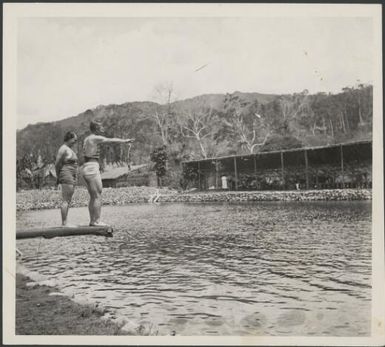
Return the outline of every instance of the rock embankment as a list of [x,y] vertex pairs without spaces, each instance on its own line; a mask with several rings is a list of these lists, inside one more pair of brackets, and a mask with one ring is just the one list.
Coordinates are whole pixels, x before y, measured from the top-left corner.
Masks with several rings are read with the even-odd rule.
[[370,189],[334,189],[332,190],[319,190],[297,191],[233,191],[209,192],[187,193],[173,194],[161,196],[159,199],[160,202],[236,202],[259,201],[331,201],[354,200],[371,200],[372,194]]
[[[195,203],[212,202],[236,202],[259,201],[330,201],[353,200],[371,200],[373,192],[369,189],[346,189],[295,191],[217,191],[195,192],[179,192],[165,188],[159,190],[151,187],[127,187],[125,188],[104,188],[102,197],[104,205],[125,205],[133,203],[144,203],[149,202],[150,198],[156,196],[159,192],[158,202],[191,202]],[[58,190],[31,190],[17,193],[17,210],[21,211],[25,210],[46,209],[58,208],[61,203],[61,192]],[[72,203],[72,207],[82,207],[88,205],[89,197],[86,188],[76,188]]]
[[[160,196],[165,196],[171,194],[176,194],[176,191],[165,188],[159,189],[151,187],[124,187],[120,188],[104,188],[102,196],[103,204],[106,205],[124,205],[132,203],[143,203],[148,202],[150,197],[155,195],[159,191]],[[31,210],[50,209],[59,208],[62,200],[61,194],[60,190],[46,189],[48,190],[30,190],[17,192],[16,201],[17,211]],[[74,195],[71,204],[72,207],[81,207],[88,206],[89,196],[85,187],[76,187]]]

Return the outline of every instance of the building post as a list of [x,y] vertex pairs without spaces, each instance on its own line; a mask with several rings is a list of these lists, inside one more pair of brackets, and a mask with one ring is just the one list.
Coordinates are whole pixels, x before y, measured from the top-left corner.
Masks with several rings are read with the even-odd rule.
[[258,190],[258,186],[257,171],[257,166],[256,159],[256,155],[253,156],[254,168],[254,174],[256,183],[256,187]]
[[341,165],[342,182],[342,188],[346,187],[345,186],[344,177],[344,164],[343,151],[343,147],[341,143],[340,147],[340,151]]
[[[180,166],[182,174],[182,179],[184,182],[184,176],[185,178],[184,174],[185,170],[185,165],[187,165],[183,162],[181,162]],[[188,184],[188,182],[186,186],[187,188]]]
[[285,181],[284,166],[284,156],[282,151],[280,152],[281,164],[281,171],[283,186],[284,190],[286,188],[285,185]]
[[304,151],[305,161],[305,167],[306,183],[306,188],[308,191],[309,187],[309,182],[308,165],[308,159],[307,150]]
[[235,182],[235,190],[238,190],[238,178],[237,163],[235,155],[234,157],[234,166]]
[[200,163],[198,160],[198,190],[201,190],[201,176],[200,167]]
[[219,185],[218,166],[218,161],[216,158],[215,163],[215,180],[216,178],[215,185],[216,189],[218,189]]

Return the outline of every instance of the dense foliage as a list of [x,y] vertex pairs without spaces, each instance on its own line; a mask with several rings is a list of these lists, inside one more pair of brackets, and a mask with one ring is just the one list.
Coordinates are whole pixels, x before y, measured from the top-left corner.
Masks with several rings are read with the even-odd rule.
[[158,186],[162,186],[162,179],[166,174],[167,168],[166,170],[168,156],[167,155],[166,147],[164,144],[163,146],[156,148],[151,154],[150,158],[154,163],[154,168],[157,176],[158,182]]
[[[17,132],[17,173],[19,178],[26,169],[32,170],[39,155],[44,163],[52,163],[65,133],[70,130],[76,131],[79,138],[77,150],[81,161],[81,141],[89,134],[88,126],[91,119],[98,119],[103,122],[107,136],[136,138],[130,154],[130,161],[134,164],[149,163],[151,153],[160,146],[165,146],[170,168],[180,167],[180,163],[185,160],[206,158],[226,155],[255,153],[261,151],[266,151],[307,146],[325,145],[371,138],[373,110],[372,100],[373,88],[369,85],[359,85],[355,87],[344,88],[339,94],[319,93],[312,95],[306,91],[289,95],[269,95],[237,92],[225,95],[204,95],[181,101],[173,101],[170,97],[172,91],[166,90],[167,97],[162,104],[150,102],[136,102],[117,105],[99,106],[76,116],[56,122],[32,124]],[[102,146],[101,155],[102,163],[116,163],[128,161],[128,147],[124,145]]]

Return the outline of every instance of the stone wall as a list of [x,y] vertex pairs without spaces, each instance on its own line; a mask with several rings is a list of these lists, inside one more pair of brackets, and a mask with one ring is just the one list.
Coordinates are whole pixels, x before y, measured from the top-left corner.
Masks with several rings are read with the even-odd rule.
[[184,193],[161,195],[158,201],[161,202],[235,202],[260,201],[329,201],[352,200],[371,200],[372,196],[371,190],[367,189],[334,189],[330,190],[282,191],[236,191],[204,192]]
[[[193,192],[179,192],[165,188],[161,189],[146,187],[127,187],[125,188],[107,188],[103,190],[102,199],[104,205],[125,205],[133,203],[145,203],[149,202],[150,197],[159,192],[160,196],[158,202],[200,203],[209,202],[236,202],[259,201],[311,201],[366,200],[370,200],[373,192],[369,189],[344,189],[322,190],[279,191],[217,191],[201,192],[197,191]],[[30,190],[17,193],[17,211],[59,208],[61,203],[61,192],[58,190]],[[88,206],[89,196],[87,190],[83,188],[76,188],[71,206],[76,207]]]

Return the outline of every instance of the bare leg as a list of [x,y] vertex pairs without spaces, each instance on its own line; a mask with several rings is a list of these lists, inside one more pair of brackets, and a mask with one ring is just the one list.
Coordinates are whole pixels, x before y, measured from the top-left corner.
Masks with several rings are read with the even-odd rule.
[[90,220],[90,225],[96,224],[100,222],[101,210],[102,203],[101,200],[102,187],[102,183],[100,175],[88,177],[84,179],[87,185],[87,188],[90,196],[90,200],[88,208],[89,208]]
[[74,185],[66,184],[62,184],[62,198],[61,211],[62,225],[65,226],[67,225],[67,218],[70,204],[74,191]]
[[90,185],[88,181],[85,177],[83,177],[86,184],[87,189],[90,196],[90,198],[88,206],[89,213],[90,219],[90,225],[93,218],[93,211],[91,207],[91,192]]

